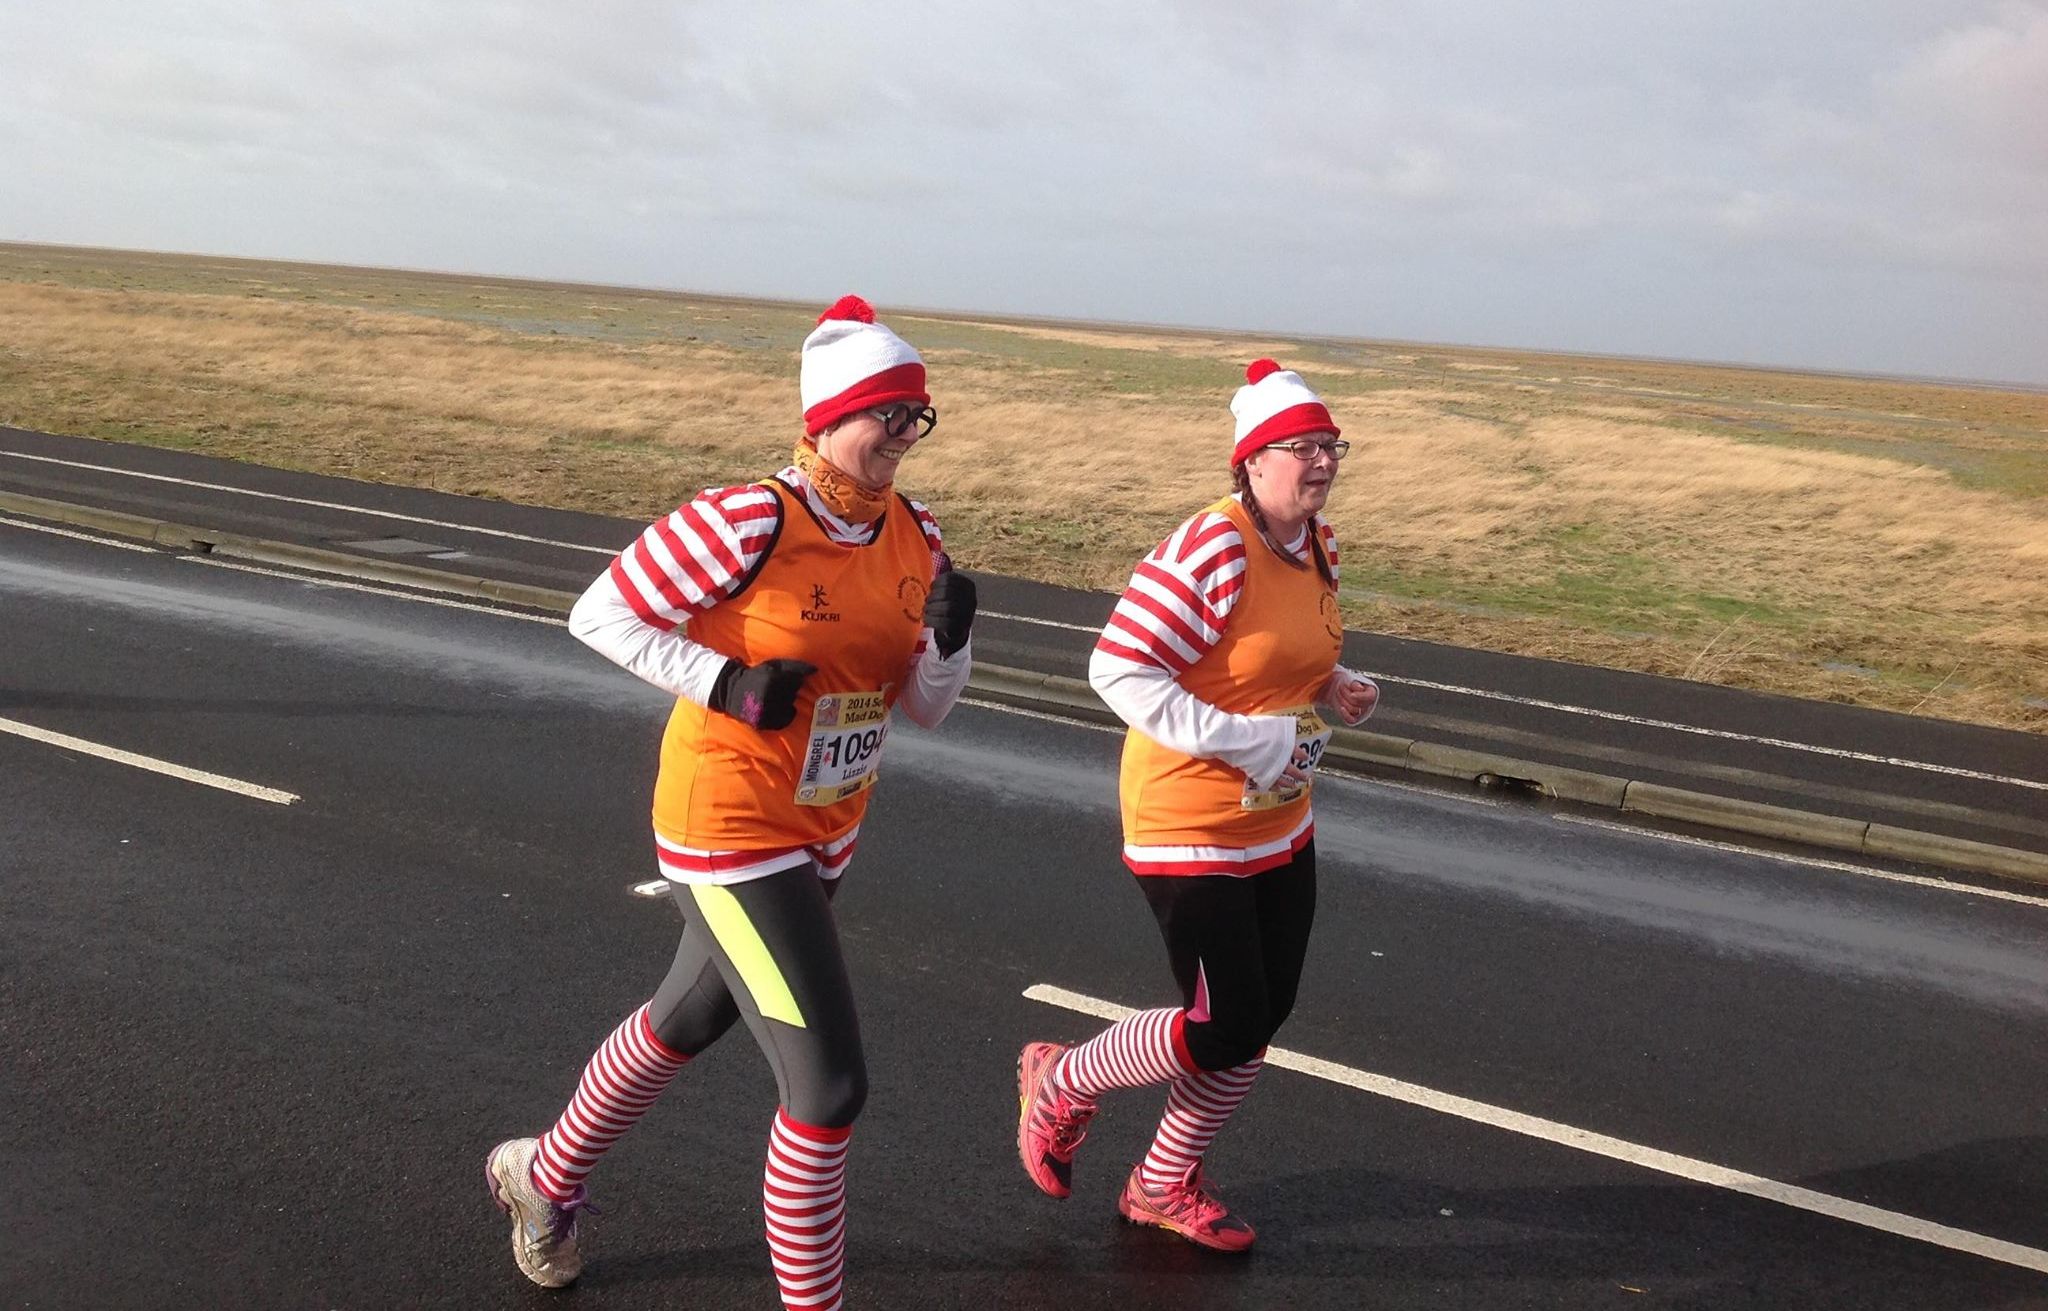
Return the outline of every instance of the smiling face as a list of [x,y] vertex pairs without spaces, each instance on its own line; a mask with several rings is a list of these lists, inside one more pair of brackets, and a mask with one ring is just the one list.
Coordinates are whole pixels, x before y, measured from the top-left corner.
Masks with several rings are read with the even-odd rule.
[[1259,506],[1275,529],[1291,534],[1324,508],[1338,472],[1338,462],[1326,444],[1335,439],[1331,432],[1309,433],[1291,440],[1308,440],[1318,444],[1318,451],[1312,460],[1303,460],[1284,447],[1263,447],[1244,460],[1250,484]]
[[847,416],[816,436],[817,451],[824,459],[873,488],[882,488],[893,484],[899,462],[921,438],[915,424],[908,425],[899,436],[890,436],[884,423],[873,411],[863,410]]

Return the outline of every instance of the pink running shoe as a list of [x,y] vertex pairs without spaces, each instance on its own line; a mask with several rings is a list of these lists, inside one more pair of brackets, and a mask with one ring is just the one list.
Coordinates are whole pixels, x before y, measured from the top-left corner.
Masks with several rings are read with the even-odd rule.
[[1091,1103],[1083,1103],[1052,1085],[1051,1072],[1068,1046],[1049,1042],[1035,1042],[1024,1045],[1018,1061],[1019,1103],[1018,1152],[1026,1173],[1040,1190],[1057,1199],[1071,1195],[1071,1171],[1074,1154],[1086,1135],[1088,1122],[1098,1109]]
[[1118,1202],[1118,1210],[1130,1223],[1161,1227],[1205,1247],[1224,1252],[1243,1252],[1251,1246],[1256,1234],[1250,1225],[1232,1213],[1207,1184],[1198,1162],[1180,1182],[1157,1191],[1144,1183],[1139,1170],[1134,1169]]

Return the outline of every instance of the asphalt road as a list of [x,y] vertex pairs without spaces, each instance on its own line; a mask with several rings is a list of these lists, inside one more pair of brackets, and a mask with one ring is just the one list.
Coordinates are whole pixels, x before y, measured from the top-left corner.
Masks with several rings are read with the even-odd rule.
[[[1352,631],[1346,641],[1345,662],[1380,675],[1392,694],[1373,727],[1383,733],[1759,802],[2048,853],[2048,736]],[[395,561],[577,593],[643,525],[636,522],[268,468],[174,451],[0,428],[0,489],[354,555],[365,561]],[[1079,677],[1114,598],[1105,594],[983,574],[982,658],[994,663]]]
[[[900,724],[840,910],[867,1029],[873,1093],[853,1146],[850,1305],[893,1308],[1494,1307],[2048,1307],[2048,1204],[2048,901],[1892,882],[1846,867],[1678,844],[1567,811],[1339,778],[1318,786],[1321,916],[1299,1007],[1279,1042],[1298,1053],[1875,1208],[1921,1237],[1784,1205],[1287,1070],[1270,1070],[1210,1158],[1227,1194],[1262,1230],[1251,1258],[1232,1262],[1114,1221],[1112,1198],[1157,1114],[1157,1094],[1114,1098],[1082,1156],[1071,1202],[1036,1195],[1012,1160],[1013,1054],[1026,1037],[1085,1037],[1099,1022],[1022,996],[1036,984],[1128,1006],[1167,1003],[1171,987],[1148,915],[1116,858],[1115,737],[1092,729],[967,706],[934,735]],[[557,625],[273,577],[0,525],[0,718],[298,795],[284,806],[0,731],[0,1233],[0,1303],[29,1307],[773,1306],[757,1194],[773,1081],[742,1033],[696,1063],[592,1178],[601,1216],[586,1281],[560,1296],[524,1284],[480,1183],[481,1154],[501,1137],[544,1129],[592,1047],[658,980],[679,925],[673,906],[629,891],[654,875],[645,818],[664,700],[582,649]]]

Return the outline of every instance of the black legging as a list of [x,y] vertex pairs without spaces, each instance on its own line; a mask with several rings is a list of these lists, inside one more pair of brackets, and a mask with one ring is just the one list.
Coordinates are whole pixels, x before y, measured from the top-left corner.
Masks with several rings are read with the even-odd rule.
[[712,888],[670,885],[687,922],[672,965],[649,1005],[649,1018],[659,1040],[689,1057],[709,1047],[743,1016],[773,1070],[784,1110],[801,1123],[830,1129],[853,1124],[866,1097],[867,1077],[856,1011],[830,903],[838,881],[821,879],[811,864],[748,881]]
[[1293,1008],[1316,908],[1316,868],[1312,841],[1288,865],[1254,875],[1149,876],[1136,879],[1157,918],[1184,1004],[1192,1011],[1198,1002],[1198,980],[1206,979],[1207,1019],[1190,1018],[1183,1026],[1189,1054],[1203,1070],[1225,1070],[1245,1063],[1265,1047]]

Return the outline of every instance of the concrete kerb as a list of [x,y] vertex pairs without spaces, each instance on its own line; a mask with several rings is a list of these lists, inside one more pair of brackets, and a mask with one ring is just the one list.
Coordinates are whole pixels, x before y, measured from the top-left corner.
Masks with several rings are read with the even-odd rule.
[[[1333,766],[1393,768],[1482,785],[1515,784],[1550,797],[1750,835],[2048,884],[2048,855],[1947,836],[1770,805],[1373,732],[1339,728],[1324,756]],[[177,550],[197,551],[477,597],[565,615],[576,598],[570,593],[289,543],[257,539],[93,507],[0,491],[0,511],[96,530]],[[1083,679],[978,663],[968,685],[975,694],[1022,707],[1052,711],[1105,724],[1118,721]]]

